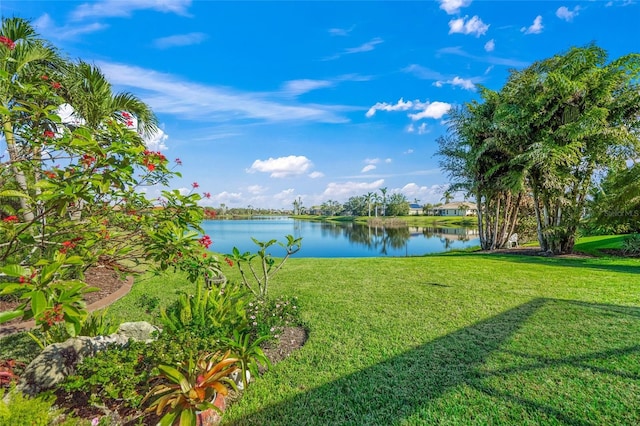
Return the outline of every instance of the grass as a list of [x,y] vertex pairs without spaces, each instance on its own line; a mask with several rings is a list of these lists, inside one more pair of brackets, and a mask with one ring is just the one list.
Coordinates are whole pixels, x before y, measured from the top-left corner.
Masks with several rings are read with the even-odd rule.
[[272,292],[298,295],[304,319],[310,329],[310,339],[305,346],[250,387],[243,400],[228,411],[224,420],[229,424],[407,424],[639,424],[640,414],[636,408],[640,395],[640,262],[632,260],[592,259],[548,259],[503,255],[455,254],[419,258],[330,260],[326,259],[293,259],[279,276]]
[[605,235],[603,236],[593,236],[580,238],[574,246],[574,251],[599,256],[603,255],[601,249],[621,249],[623,241],[629,235]]
[[[272,281],[270,295],[297,295],[309,336],[307,344],[253,383],[240,401],[229,408],[224,417],[224,424],[300,425],[549,424],[591,425],[608,424],[640,424],[640,291],[640,261],[633,259],[595,258],[550,258],[492,254],[455,253],[411,258],[325,259],[291,259]],[[140,300],[168,303],[177,287],[189,289],[191,285],[177,275],[144,278],[137,281],[131,293],[110,308],[111,315],[133,320],[149,318]],[[235,270],[224,270],[231,279],[237,278]]]

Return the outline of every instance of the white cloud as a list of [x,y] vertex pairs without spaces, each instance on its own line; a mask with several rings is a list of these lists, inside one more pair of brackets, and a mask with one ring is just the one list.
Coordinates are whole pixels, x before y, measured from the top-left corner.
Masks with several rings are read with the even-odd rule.
[[374,50],[376,45],[379,44],[383,43],[383,39],[379,38],[380,37],[376,37],[371,40],[357,47],[345,49],[344,53],[347,54],[351,54],[371,51]]
[[365,173],[376,169],[376,166],[372,164],[367,164],[361,171],[361,173]]
[[414,121],[416,121],[424,118],[428,118],[439,119],[447,113],[451,107],[451,105],[443,102],[435,101],[435,102],[423,104],[424,108],[421,112],[414,114],[409,114],[409,117]]
[[215,202],[219,204],[225,204],[228,206],[230,205],[243,203],[245,198],[241,192],[230,192],[225,191],[211,196],[211,202]]
[[367,111],[366,116],[369,118],[375,115],[376,111],[386,111],[390,112],[395,111],[405,111],[409,110],[420,111],[417,113],[407,115],[414,121],[424,118],[430,118],[439,119],[448,112],[451,107],[451,105],[447,103],[436,101],[431,103],[427,102],[422,102],[418,100],[412,101],[404,101],[402,97],[396,104],[389,104],[385,102],[378,102]]
[[359,53],[366,52],[374,50],[376,45],[383,43],[384,41],[381,37],[376,37],[365,43],[359,46],[345,49],[340,53],[325,58],[322,60],[334,60],[339,58],[344,55]]
[[538,15],[534,20],[532,25],[528,27],[522,27],[520,32],[524,32],[526,34],[537,34],[541,33],[544,27],[542,23],[542,16]]
[[168,149],[166,142],[169,137],[163,130],[158,128],[155,133],[149,134],[144,136],[144,140],[145,144],[150,150],[155,151],[160,151]]
[[360,195],[369,191],[377,191],[384,183],[384,179],[379,179],[371,183],[363,182],[354,182],[334,183],[336,182],[329,183],[323,193],[323,197],[331,199],[344,199],[350,197],[348,196]]
[[414,152],[414,150],[413,149],[409,149],[406,151],[402,153],[408,155],[410,154],[413,154]]
[[186,46],[198,44],[202,42],[207,38],[206,34],[199,32],[192,32],[192,33],[176,35],[160,38],[154,40],[153,44],[156,48],[163,49],[174,47],[182,46]]
[[71,15],[72,19],[79,20],[90,17],[130,17],[133,11],[149,9],[165,13],[173,13],[184,16],[188,16],[187,8],[191,5],[191,0],[164,0],[160,1],[154,0],[130,0],[126,1],[118,0],[103,0],[89,3],[83,3],[74,10]]
[[566,7],[566,6],[562,6],[557,9],[556,14],[557,17],[564,20],[568,22],[571,22],[575,16],[577,16],[580,10],[580,6],[576,6],[571,10]]
[[307,176],[310,178],[315,179],[319,178],[324,177],[324,173],[318,171],[314,171]]
[[405,111],[411,109],[414,105],[412,101],[405,101],[401,98],[396,104],[389,104],[385,102],[379,102],[370,108],[365,115],[369,118],[375,115],[376,111]]
[[288,188],[290,189],[283,190],[273,196],[274,199],[284,201],[292,200],[293,199],[292,195],[294,195],[295,190],[292,188]]
[[[426,123],[423,122],[416,128],[412,122],[407,128],[407,132],[410,133],[416,133],[420,135],[426,134],[428,130],[427,127]],[[414,151],[412,150],[408,150],[408,151],[404,153],[411,153]]]
[[394,192],[401,192],[412,202],[417,198],[420,204],[440,202],[443,191],[447,188],[442,185],[420,186],[412,181],[399,189],[394,190]]
[[299,175],[306,173],[313,165],[311,161],[304,156],[292,156],[274,158],[270,158],[267,160],[255,160],[251,167],[246,171],[249,173],[261,172],[270,173],[270,177],[277,178],[281,178]]
[[470,90],[475,91],[475,84],[469,79],[464,79],[457,76],[452,79],[445,81],[437,81],[433,84],[437,87],[441,87],[446,84],[454,86],[458,86],[466,90]]
[[475,61],[489,63],[495,65],[503,65],[511,67],[526,67],[531,63],[508,58],[502,58],[489,55],[487,56],[479,56],[473,55],[467,52],[460,47],[462,46],[454,46],[452,47],[447,47],[437,50],[437,55],[444,54],[452,54],[471,59]]
[[469,6],[473,0],[440,0],[440,9],[444,10],[448,14],[455,14],[460,12],[460,8]]
[[352,25],[352,27],[348,29],[340,28],[330,28],[328,31],[331,36],[348,36],[351,31],[356,27]]
[[383,161],[388,164],[392,162],[393,160],[391,158],[387,158]]
[[59,40],[60,39],[66,40],[73,39],[77,36],[100,31],[108,28],[108,25],[99,23],[93,23],[81,26],[61,26],[63,27],[56,26],[54,22],[48,14],[44,14],[32,23],[34,27],[40,34],[46,35],[47,38]]
[[470,34],[474,35],[478,37],[486,33],[490,26],[484,23],[478,16],[473,16],[472,18],[465,22],[467,16],[463,17],[465,18],[460,18],[452,20],[449,23],[450,31],[449,29],[449,34],[459,33],[466,34]]
[[495,43],[494,39],[492,39],[485,43],[484,47],[485,51],[490,52],[494,51],[495,47]]
[[367,164],[376,164],[380,163],[380,159],[378,158],[369,159],[371,158],[367,158],[363,161]]
[[441,79],[445,78],[443,74],[425,67],[416,64],[412,64],[402,70],[404,72],[410,73],[418,78],[423,79],[434,80]]
[[298,80],[294,80],[288,81],[283,84],[282,92],[287,95],[291,96],[295,96],[309,92],[315,90],[323,88],[332,87],[334,84],[334,82],[327,80],[300,79]]
[[247,187],[247,191],[252,194],[259,194],[264,192],[267,188],[260,185],[251,185]]
[[133,66],[103,62],[96,63],[114,86],[123,86],[135,90],[128,90],[138,94],[157,113],[173,114],[185,119],[200,121],[227,121],[241,119],[251,119],[269,121],[310,121],[336,123],[347,122],[346,118],[339,116],[333,111],[339,108],[334,106],[287,104],[269,99],[269,94],[261,93],[239,92],[220,87],[203,85],[182,80],[172,75]]

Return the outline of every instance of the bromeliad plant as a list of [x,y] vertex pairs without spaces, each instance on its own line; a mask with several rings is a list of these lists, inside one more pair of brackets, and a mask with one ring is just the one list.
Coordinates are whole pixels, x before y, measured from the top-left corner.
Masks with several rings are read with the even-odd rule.
[[[269,281],[282,267],[289,257],[298,252],[301,248],[302,238],[295,238],[291,235],[286,235],[287,243],[279,242],[275,239],[265,242],[252,238],[253,242],[260,247],[255,255],[250,252],[240,253],[238,248],[234,247],[231,254],[225,255],[227,263],[231,266],[235,263],[239,269],[242,279],[243,284],[259,299],[264,300],[267,296]],[[277,265],[276,259],[267,250],[276,243],[285,249],[286,253]],[[256,258],[258,261],[258,266],[253,265]],[[251,275],[251,279],[245,269],[246,267]]]
[[195,363],[192,359],[187,363],[180,363],[177,368],[166,365],[159,365],[161,383],[157,385],[146,395],[143,402],[153,397],[157,397],[146,410],[160,416],[168,409],[167,413],[163,416],[160,422],[161,426],[173,425],[177,418],[181,426],[187,426],[196,425],[197,417],[197,412],[212,409],[220,412],[219,408],[212,403],[218,394],[226,396],[230,388],[236,388],[231,375],[238,371],[238,359],[231,357],[229,351],[223,354],[219,352],[201,355]]

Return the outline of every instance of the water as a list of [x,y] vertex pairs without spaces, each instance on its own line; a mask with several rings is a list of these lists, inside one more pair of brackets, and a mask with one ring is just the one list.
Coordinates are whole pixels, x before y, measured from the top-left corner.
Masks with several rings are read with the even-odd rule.
[[[214,242],[210,249],[220,253],[230,253],[235,245],[241,252],[249,251],[253,253],[259,248],[250,238],[253,237],[260,241],[277,240],[282,243],[286,241],[285,235],[290,234],[297,238],[303,237],[301,250],[294,256],[317,258],[403,256],[413,256],[464,248],[479,245],[477,230],[472,228],[442,228],[409,226],[401,228],[387,229],[360,224],[302,221],[284,217],[257,217],[249,220],[220,220],[204,221],[202,227]],[[285,255],[285,250],[276,244],[270,253],[278,257]]]

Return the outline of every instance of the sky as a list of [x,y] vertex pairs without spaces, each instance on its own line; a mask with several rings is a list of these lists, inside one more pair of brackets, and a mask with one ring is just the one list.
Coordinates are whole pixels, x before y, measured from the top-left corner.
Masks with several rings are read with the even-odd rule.
[[421,204],[440,202],[449,180],[439,167],[437,138],[447,132],[447,109],[478,99],[477,84],[499,91],[512,70],[592,42],[608,51],[610,60],[640,50],[640,4],[630,0],[598,1],[526,1],[450,0],[396,1],[227,1],[179,0],[15,1],[0,0],[1,16],[30,19],[39,35],[55,44],[69,59],[80,59],[98,65],[118,92],[130,92],[149,105],[159,118],[161,132],[147,144],[172,159],[180,158],[182,178],[172,180],[171,187],[188,193],[197,182],[198,190],[212,194],[200,202],[203,206],[290,209],[297,198],[307,208],[329,200],[342,201],[387,187],[387,194],[398,192]]

